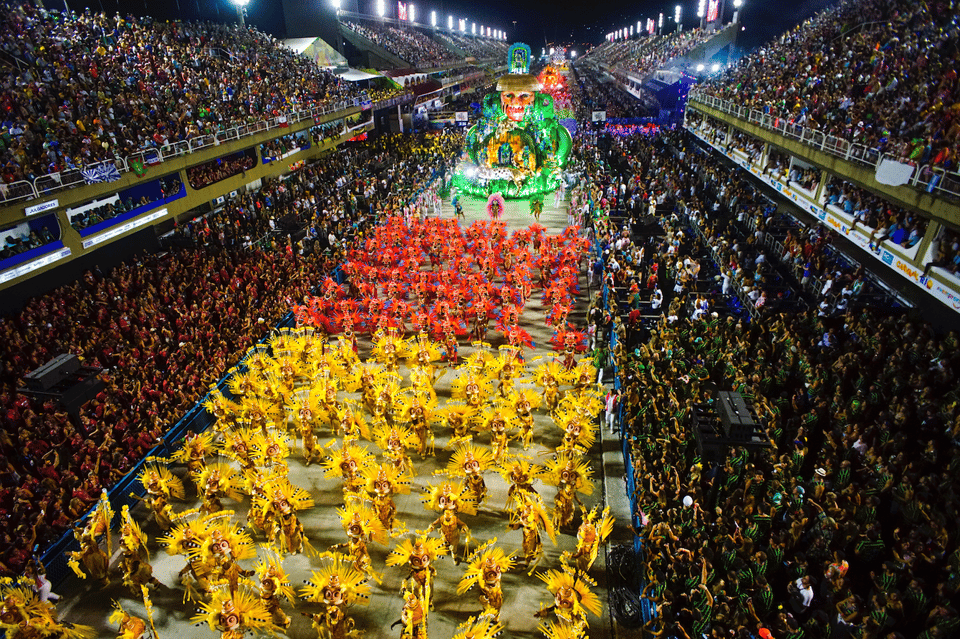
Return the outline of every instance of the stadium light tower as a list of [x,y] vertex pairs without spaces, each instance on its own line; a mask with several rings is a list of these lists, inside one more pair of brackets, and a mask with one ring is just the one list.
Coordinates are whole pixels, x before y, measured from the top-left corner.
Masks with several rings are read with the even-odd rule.
[[408,9],[408,16],[409,20],[411,23],[415,23],[415,5],[411,3],[410,2]]
[[377,13],[379,17],[384,18],[386,11],[385,4],[384,0],[377,0],[376,7]]
[[249,3],[249,0],[231,0],[231,2],[237,9],[240,20],[241,27],[245,27],[245,16],[246,8]]
[[332,0],[332,6],[333,6],[335,10],[337,15],[339,15],[341,8],[342,0]]
[[679,33],[682,29],[681,22],[681,14],[682,10],[681,5],[676,5],[675,10],[675,21],[677,24],[677,30]]
[[452,15],[448,15],[448,29],[452,31],[453,30],[453,26],[454,20]]
[[435,10],[431,10],[431,24],[435,29],[437,26],[437,15]]
[[664,14],[660,12],[658,22],[658,35],[661,34],[663,26],[664,18]]
[[477,26],[475,22],[472,22],[471,25],[471,32],[474,37],[477,33]]
[[739,22],[739,13],[741,8],[743,4],[743,0],[734,0],[733,3],[734,10],[734,14],[731,22],[735,24]]

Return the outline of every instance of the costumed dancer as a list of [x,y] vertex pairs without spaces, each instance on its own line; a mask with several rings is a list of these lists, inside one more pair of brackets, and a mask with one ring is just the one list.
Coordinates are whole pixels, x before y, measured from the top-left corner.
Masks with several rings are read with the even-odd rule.
[[305,536],[303,524],[299,520],[295,512],[314,506],[314,501],[307,490],[294,485],[284,476],[275,475],[266,480],[262,488],[253,498],[253,507],[262,514],[262,527],[267,539],[271,543],[278,543],[282,552],[297,554],[306,549],[311,550]]
[[200,603],[198,612],[191,620],[195,625],[207,624],[210,630],[221,632],[221,639],[242,639],[249,632],[275,635],[277,631],[282,629],[273,624],[271,614],[261,600],[258,591],[251,586],[245,586],[241,589],[230,589],[220,585],[212,591],[210,601]]
[[172,474],[166,466],[167,460],[155,457],[147,457],[144,467],[137,477],[146,490],[146,498],[141,498],[132,493],[131,495],[143,501],[153,512],[155,520],[162,530],[169,530],[172,525],[172,507],[169,502],[172,497],[181,500],[185,497],[183,484],[180,479]]
[[355,443],[350,442],[332,450],[327,458],[321,464],[326,470],[324,476],[329,479],[339,476],[343,482],[342,487],[345,505],[358,505],[362,500],[362,492],[364,481],[362,474],[364,469],[375,464],[375,456],[365,448]]
[[554,508],[554,524],[558,529],[568,527],[573,523],[574,515],[574,504],[583,505],[577,494],[591,495],[594,487],[591,479],[592,469],[588,461],[582,459],[579,454],[566,452],[557,454],[545,464],[546,471],[542,477],[543,482],[557,487]]
[[323,608],[322,613],[309,615],[320,638],[341,639],[360,634],[353,630],[355,624],[352,618],[347,616],[347,609],[354,605],[368,605],[371,588],[367,581],[367,575],[351,567],[349,558],[337,553],[323,555],[323,558],[332,560],[319,570],[314,571],[301,590],[301,595],[305,600],[321,604]]
[[183,601],[196,600],[201,594],[209,591],[211,567],[204,560],[202,548],[210,533],[207,524],[208,520],[222,515],[201,516],[198,509],[192,509],[176,516],[175,526],[160,539],[168,555],[183,555],[188,563],[179,573],[180,582],[185,587]]
[[[183,446],[171,455],[171,460],[186,464],[189,476],[196,482],[205,464],[205,459],[214,452],[214,441],[215,433],[208,431],[202,433],[189,435],[184,439]],[[202,487],[195,484],[198,496],[202,491]]]
[[296,430],[302,442],[304,463],[308,467],[313,461],[321,461],[322,455],[317,446],[316,435],[316,421],[321,409],[317,391],[302,390],[296,393],[296,400],[287,407],[296,426]]
[[238,562],[256,557],[256,549],[251,537],[236,523],[232,521],[233,511],[222,511],[205,519],[207,533],[201,545],[196,548],[187,548],[187,561],[198,561],[203,564],[202,574],[208,575],[209,591],[215,591],[219,584],[226,584],[230,593],[238,592],[242,577],[250,577],[254,571],[242,569]]
[[534,481],[540,478],[544,471],[544,467],[531,463],[527,458],[517,455],[501,461],[498,465],[497,471],[506,482],[511,483],[507,493],[507,500],[505,506],[505,511],[512,513],[521,508],[525,502],[525,497],[529,495],[539,496],[533,485]]
[[372,541],[381,544],[386,544],[389,536],[386,530],[376,514],[367,507],[349,506],[336,510],[341,518],[341,523],[348,538],[347,542],[332,546],[330,550],[347,549],[353,560],[353,568],[381,583],[382,577],[374,571],[367,544]]
[[394,536],[404,533],[406,528],[402,523],[398,525],[396,521],[396,506],[393,499],[393,494],[408,494],[410,490],[410,476],[404,473],[400,467],[388,462],[383,464],[367,466],[362,472],[365,483],[365,488],[379,519],[386,530]]
[[541,531],[546,532],[554,544],[556,544],[555,529],[539,495],[535,493],[521,493],[518,501],[521,505],[512,514],[508,529],[511,530],[522,529],[522,547],[524,554],[524,569],[529,568],[528,575],[532,575],[543,554],[543,545],[541,537]]
[[534,377],[535,383],[543,389],[542,394],[544,404],[551,413],[557,408],[561,396],[559,391],[560,385],[564,379],[563,370],[557,362],[550,361],[536,366]]
[[404,602],[399,620],[391,625],[391,629],[398,625],[401,625],[400,639],[428,639],[427,630],[427,607],[425,603],[416,593],[415,587],[407,581],[404,581],[401,587],[401,595]]
[[505,202],[502,194],[498,192],[490,195],[487,202],[486,210],[490,219],[495,221],[500,219],[502,217],[505,210]]
[[532,411],[540,407],[543,399],[542,396],[531,389],[520,389],[515,391],[508,399],[518,422],[520,430],[520,439],[523,444],[524,450],[527,450],[532,443],[535,423]]
[[213,514],[223,510],[222,497],[228,497],[235,501],[242,501],[242,495],[236,487],[241,479],[230,465],[223,463],[212,463],[202,467],[192,478],[199,490],[202,498],[202,504],[200,509],[202,514]]
[[561,562],[573,560],[578,570],[584,573],[588,573],[598,554],[599,547],[613,531],[614,518],[609,514],[610,508],[606,507],[599,516],[599,506],[595,506],[589,513],[583,510],[583,521],[578,530],[576,551],[572,555],[566,551],[561,557]]
[[24,577],[12,578],[4,577],[0,579],[0,629],[6,630],[5,635],[8,639],[38,639],[48,637],[55,637],[59,639],[92,639],[97,636],[96,631],[91,627],[62,622],[57,619],[56,609],[52,603],[40,599],[37,593],[33,591],[31,579]]
[[414,434],[408,427],[400,425],[390,426],[383,422],[375,428],[372,435],[373,440],[380,448],[384,457],[396,468],[398,473],[411,476],[415,473],[412,461],[407,453],[407,449],[412,449],[416,444],[416,438]]
[[146,586],[154,587],[162,585],[153,575],[153,570],[149,560],[149,552],[147,548],[147,538],[130,514],[129,506],[125,505],[121,512],[120,539],[120,547],[122,554],[120,567],[123,572],[123,583],[131,589],[135,596],[140,594],[140,586]]
[[500,611],[503,605],[502,574],[510,570],[514,565],[513,553],[506,555],[501,548],[493,546],[498,539],[494,538],[477,549],[468,560],[468,567],[457,588],[457,596],[463,595],[474,586],[478,586],[480,603],[484,607],[479,616],[484,617],[488,616],[499,622]]
[[459,518],[459,514],[476,515],[476,508],[469,494],[469,490],[461,484],[456,485],[449,482],[444,482],[439,485],[430,487],[422,500],[427,510],[436,510],[441,514],[426,530],[427,535],[438,527],[447,545],[448,551],[454,558],[456,564],[460,563],[460,557],[457,553],[461,531],[465,531],[467,538],[463,553],[466,557],[471,536],[469,527]]
[[429,609],[433,610],[433,583],[437,572],[433,564],[438,558],[447,553],[447,547],[444,541],[419,534],[415,539],[408,538],[401,541],[386,559],[386,565],[391,566],[400,566],[405,564],[409,566],[410,574],[407,581],[413,589],[418,598],[425,602]]
[[[101,547],[99,543],[99,537],[106,535],[106,548],[112,549],[110,531],[114,512],[110,504],[108,493],[104,489],[96,507],[90,514],[85,526],[81,529],[75,527],[74,534],[80,545],[80,550],[67,552],[68,560],[68,565],[79,578],[86,579],[88,573],[93,579],[100,581],[101,587],[106,587],[109,583],[108,571],[109,567],[109,556]],[[84,570],[79,569],[82,563]]]
[[596,594],[589,589],[597,584],[584,574],[565,567],[563,571],[549,570],[545,573],[537,573],[541,580],[545,582],[553,597],[553,605],[541,608],[535,615],[539,618],[545,618],[553,614],[559,622],[570,625],[576,637],[586,637],[588,627],[587,614],[589,612],[599,617],[602,609],[600,600]]
[[460,478],[464,480],[466,488],[475,507],[479,507],[485,499],[487,490],[483,474],[495,461],[493,456],[489,450],[471,443],[464,443],[459,445],[452,455],[445,470],[437,472],[452,478]]
[[426,457],[429,443],[430,452],[433,456],[433,448],[434,436],[431,425],[438,401],[427,394],[414,392],[400,397],[397,403],[398,413],[397,418],[409,425],[416,439],[417,450],[421,457]]
[[291,625],[291,619],[281,608],[282,599],[291,604],[296,596],[289,579],[282,565],[282,556],[275,550],[262,558],[258,562],[254,569],[259,580],[258,591],[260,600],[264,607],[270,613],[272,624],[285,630]]

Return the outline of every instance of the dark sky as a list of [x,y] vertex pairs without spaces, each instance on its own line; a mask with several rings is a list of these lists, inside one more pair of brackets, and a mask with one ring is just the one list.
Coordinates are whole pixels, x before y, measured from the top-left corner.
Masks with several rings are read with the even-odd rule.
[[[507,30],[510,41],[525,41],[537,53],[547,42],[600,44],[608,31],[651,18],[655,20],[661,11],[665,17],[664,29],[671,24],[677,0],[644,0],[629,2],[625,0],[601,0],[595,3],[583,2],[536,0],[523,2],[496,0],[484,3],[467,0],[424,0],[416,2],[418,21],[428,22],[429,11],[434,8],[444,25],[449,14]],[[739,45],[741,49],[748,51],[764,43],[829,4],[831,0],[775,0],[771,1],[745,0],[740,19],[744,29]],[[66,0],[72,10],[87,6],[112,13],[118,10],[165,19],[202,17],[222,21],[235,19],[236,12],[228,0]],[[263,30],[279,37],[285,36],[280,0],[250,0],[248,20]],[[682,0],[684,29],[697,26],[696,0]],[[373,0],[358,0],[361,11],[373,9]],[[726,0],[725,16],[732,16],[732,0]],[[55,8],[64,0],[46,0],[46,7]],[[385,0],[394,9],[396,0]]]

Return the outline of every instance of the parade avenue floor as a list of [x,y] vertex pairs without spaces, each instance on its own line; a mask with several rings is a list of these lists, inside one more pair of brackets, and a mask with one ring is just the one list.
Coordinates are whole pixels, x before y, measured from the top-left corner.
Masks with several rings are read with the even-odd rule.
[[[197,605],[185,601],[177,573],[186,565],[183,556],[169,556],[156,541],[161,532],[145,507],[139,506],[133,513],[149,537],[154,575],[163,585],[152,592],[156,630],[161,639],[215,637],[205,624],[198,627],[191,622]],[[63,597],[57,607],[63,620],[93,626],[101,638],[116,637],[117,627],[108,621],[115,600],[132,614],[145,618],[142,602],[132,598],[116,569],[117,550],[113,547],[111,584],[103,590],[89,579],[82,581],[72,576],[55,590]],[[343,504],[340,479],[326,479],[319,463],[305,468],[298,447],[292,447],[289,461],[291,482],[310,491],[316,506],[298,513],[312,547],[321,552],[346,540],[336,509]],[[375,571],[383,575],[382,585],[373,584],[369,605],[349,608],[361,635],[370,639],[400,637],[400,627],[391,629],[391,624],[399,619],[402,603],[398,587],[408,573],[407,567],[387,567],[384,562],[397,540],[392,539],[389,546],[369,545]],[[605,431],[590,453],[596,490],[584,500],[588,507],[604,501],[618,519],[608,545],[631,540],[618,437]],[[434,609],[427,618],[430,639],[450,639],[458,625],[482,610],[475,588],[459,598],[455,590],[465,568],[445,556],[437,562]],[[501,615],[505,637],[539,637],[537,609],[553,603],[546,585],[520,568],[503,576],[504,603]],[[471,548],[496,537],[498,545],[508,552],[521,550],[521,530],[507,530],[508,517],[503,511],[508,486],[496,472],[485,473],[489,494],[477,515],[463,517],[472,534]],[[414,450],[411,456],[418,475],[411,494],[396,496],[397,518],[410,530],[424,530],[437,516],[422,506],[418,489],[440,480],[433,474],[444,467],[452,451],[445,448],[449,434],[441,430],[436,441],[436,457],[420,459]],[[536,346],[525,354],[528,363],[536,357],[552,358],[556,355],[549,342],[553,330],[544,323],[545,312],[538,289],[525,307],[520,325],[532,335]],[[610,637],[613,630],[607,603],[604,547],[590,573],[604,607],[602,618],[590,616],[589,636],[595,639]],[[541,409],[537,411],[534,445],[525,453],[540,464],[561,438],[561,432]],[[295,607],[285,603],[284,609],[293,621],[286,634],[296,639],[316,637],[310,619],[298,613],[319,613],[319,604],[297,601]],[[558,532],[556,546],[544,535],[544,554],[537,571],[559,568],[559,554],[575,548],[575,529]],[[322,562],[305,553],[286,556],[283,564],[296,590]],[[527,201],[508,201],[504,218],[511,231],[533,223]],[[551,235],[561,232],[566,224],[566,207],[557,210],[548,194],[541,220]],[[588,300],[585,277],[580,278],[581,290],[570,319],[582,328]],[[173,504],[176,512],[197,506],[195,489],[180,465],[172,470],[184,479],[188,502]],[[465,223],[487,218],[484,201],[464,199]],[[435,388],[442,404],[448,397],[452,372],[439,378]],[[223,502],[244,522],[250,499],[245,502]],[[552,507],[555,489],[538,482],[535,486],[547,505]],[[530,365],[516,387],[534,388]],[[489,340],[495,348],[502,343],[501,335],[491,329]],[[319,444],[331,442],[330,433],[320,430]],[[453,217],[452,207],[445,203],[443,217]],[[361,344],[361,358],[366,358],[370,343]],[[360,443],[377,453],[376,445],[362,439]],[[520,442],[512,441],[511,452],[519,452]],[[473,349],[461,346],[461,358]],[[254,541],[263,541],[254,531]],[[250,569],[252,560],[242,564]],[[487,444],[485,435],[478,442]]]

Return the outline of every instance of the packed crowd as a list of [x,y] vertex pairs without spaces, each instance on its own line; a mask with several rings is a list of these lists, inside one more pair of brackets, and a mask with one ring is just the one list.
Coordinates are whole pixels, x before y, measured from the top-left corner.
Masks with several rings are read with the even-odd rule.
[[605,117],[612,118],[634,118],[651,116],[652,112],[649,106],[624,90],[619,84],[601,82],[592,73],[585,73],[575,72],[578,98],[575,102],[576,108],[575,114],[578,120],[585,123],[591,122],[592,112],[597,111],[605,111]]
[[[194,223],[189,231],[198,246],[146,257],[103,274],[96,268],[79,281],[36,298],[0,326],[3,369],[0,373],[0,405],[4,412],[4,427],[0,432],[0,526],[4,542],[0,557],[0,569],[6,574],[18,574],[35,548],[43,549],[86,512],[101,490],[122,477],[197,400],[296,300],[301,300],[335,262],[335,252],[325,253],[324,246],[342,250],[348,240],[381,216],[400,209],[435,174],[443,174],[456,156],[463,139],[456,134],[437,136],[388,136],[322,161],[285,180],[269,181],[259,194],[247,194],[215,217]],[[35,401],[16,393],[24,375],[60,353],[80,354],[86,363],[106,368],[107,389],[84,407],[78,425],[54,404]],[[308,241],[298,245],[278,233],[262,247],[226,240],[230,225],[250,237],[298,211],[305,212]]]
[[454,50],[458,49],[479,60],[494,60],[498,62],[505,61],[509,44],[505,41],[482,37],[478,38],[464,35],[438,33],[437,37]]
[[[158,22],[148,18],[92,13],[62,13],[46,9],[31,0],[4,0],[0,29],[3,51],[27,64],[21,66],[7,65],[0,77],[4,135],[0,139],[0,162],[4,182],[23,180],[137,152],[262,119],[290,109],[329,105],[360,94],[353,86],[280,45],[276,40],[251,28],[209,23]],[[268,78],[270,91],[263,90]]]
[[299,132],[285,135],[266,142],[260,145],[260,155],[263,162],[269,162],[280,158],[289,152],[301,150],[309,148],[311,137],[307,132]]
[[631,38],[601,45],[587,54],[587,59],[591,59],[610,68],[642,76],[662,68],[672,61],[685,55],[697,46],[708,40],[715,34],[711,31],[696,28],[691,30],[658,36],[641,35],[635,39]]
[[220,181],[237,175],[255,167],[257,163],[257,156],[252,150],[248,150],[212,160],[205,163],[186,168],[188,182],[193,189],[201,189]]
[[918,4],[903,0],[868,2],[864,0],[844,0],[757,51],[740,59],[735,66],[700,89],[710,94],[873,149],[905,162],[955,169],[957,165],[957,144],[960,133],[960,84],[957,80],[958,14],[947,4]]
[[[630,441],[639,534],[644,542],[643,596],[656,602],[656,612],[646,630],[657,637],[953,637],[960,625],[957,609],[957,565],[960,549],[952,532],[958,524],[960,496],[952,469],[960,459],[960,397],[956,377],[960,364],[960,344],[956,332],[938,336],[929,326],[883,309],[876,312],[853,306],[835,316],[824,316],[817,305],[784,314],[764,307],[755,321],[709,312],[687,316],[682,310],[699,307],[699,292],[669,293],[679,270],[702,260],[704,244],[678,216],[661,216],[662,231],[652,236],[635,236],[630,230],[646,206],[624,207],[623,199],[639,192],[641,203],[700,210],[700,224],[718,229],[706,237],[731,247],[743,240],[735,229],[741,201],[751,216],[759,212],[734,175],[675,135],[616,141],[589,151],[575,197],[587,197],[600,209],[591,215],[600,259],[590,281],[609,284],[608,304],[598,294],[588,315],[597,337],[597,354],[615,332],[623,435]],[[699,453],[691,428],[694,420],[717,422],[717,391],[732,390],[745,396],[759,419],[763,446]],[[653,282],[651,303],[657,322],[634,322],[632,280]],[[601,202],[613,200],[629,213],[622,225],[605,215]]]
[[420,69],[433,68],[458,61],[457,57],[453,52],[423,33],[409,28],[400,28],[383,24],[376,24],[372,22],[360,23],[349,21],[342,23],[362,36]]
[[838,207],[853,218],[852,229],[860,225],[872,230],[870,237],[871,244],[879,244],[886,240],[908,249],[914,247],[925,235],[928,219],[895,205],[869,192],[835,176],[831,176],[826,185],[826,204]]

